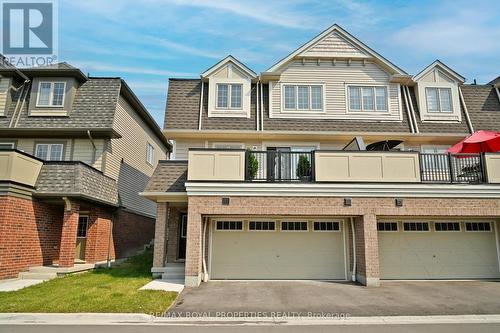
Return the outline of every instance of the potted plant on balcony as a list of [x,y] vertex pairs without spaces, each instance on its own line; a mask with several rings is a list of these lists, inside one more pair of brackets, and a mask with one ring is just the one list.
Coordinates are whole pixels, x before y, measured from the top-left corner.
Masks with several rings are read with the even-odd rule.
[[310,181],[311,179],[311,165],[306,155],[300,155],[299,158],[296,171],[297,175],[297,176],[301,181],[306,182]]
[[259,163],[254,153],[252,153],[249,149],[248,151],[248,175],[250,179],[251,180],[255,179],[256,176],[258,171],[259,165]]

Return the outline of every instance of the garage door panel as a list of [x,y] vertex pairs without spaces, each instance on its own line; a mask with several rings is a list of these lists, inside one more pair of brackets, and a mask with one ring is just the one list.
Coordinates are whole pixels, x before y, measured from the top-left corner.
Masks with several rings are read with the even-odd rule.
[[345,269],[344,238],[342,232],[293,232],[271,231],[267,232],[243,231],[242,232],[212,230],[211,279],[345,279]]
[[466,278],[500,278],[498,263],[495,232],[465,232],[464,230],[452,232],[441,232],[432,230],[427,232],[404,232],[400,230],[396,232],[379,232],[379,253],[381,278],[386,279],[443,279]]

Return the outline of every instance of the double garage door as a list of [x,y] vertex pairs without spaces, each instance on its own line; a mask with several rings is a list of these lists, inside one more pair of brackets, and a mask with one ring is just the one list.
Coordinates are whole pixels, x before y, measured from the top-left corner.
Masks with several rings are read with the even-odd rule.
[[500,278],[496,230],[494,222],[456,221],[388,221],[378,223],[380,273],[382,279],[439,279]]
[[346,280],[346,262],[344,226],[343,221],[287,220],[271,220],[233,219],[231,220],[213,220],[211,224],[211,233],[210,270],[212,279],[307,279],[330,280]]

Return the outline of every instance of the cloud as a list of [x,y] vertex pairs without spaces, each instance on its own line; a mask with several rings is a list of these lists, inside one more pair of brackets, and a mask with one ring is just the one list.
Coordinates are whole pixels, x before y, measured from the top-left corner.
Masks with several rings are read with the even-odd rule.
[[101,62],[80,60],[75,60],[71,62],[76,66],[83,69],[87,71],[110,72],[119,73],[140,74],[145,75],[162,76],[189,77],[193,77],[198,75],[194,73],[173,71],[157,69],[146,68],[137,66],[119,66]]

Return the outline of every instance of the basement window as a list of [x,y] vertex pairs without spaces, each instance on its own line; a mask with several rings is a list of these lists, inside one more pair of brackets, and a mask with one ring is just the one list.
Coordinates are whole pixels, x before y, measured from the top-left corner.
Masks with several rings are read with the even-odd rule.
[[460,223],[458,222],[435,222],[434,225],[435,231],[460,231]]
[[339,222],[327,221],[317,221],[319,222],[314,222],[314,229],[312,230],[322,232],[324,231],[326,232],[333,231],[339,231],[340,229],[340,224]]
[[216,228],[216,230],[225,231],[239,231],[243,230],[243,222],[241,221],[217,221]]
[[377,225],[378,232],[379,231],[395,232],[398,231],[398,223],[396,222],[378,222]]
[[467,232],[490,232],[491,230],[491,224],[488,222],[466,222],[465,225],[466,228],[465,228]]
[[281,224],[281,230],[284,231],[308,231],[308,222],[302,221],[283,221]]
[[429,223],[427,222],[404,222],[403,225],[403,230],[406,231],[412,232],[413,231],[429,231]]
[[249,231],[274,231],[275,229],[275,222],[273,221],[250,221],[249,224]]

